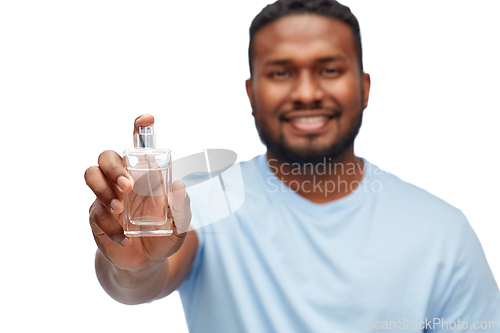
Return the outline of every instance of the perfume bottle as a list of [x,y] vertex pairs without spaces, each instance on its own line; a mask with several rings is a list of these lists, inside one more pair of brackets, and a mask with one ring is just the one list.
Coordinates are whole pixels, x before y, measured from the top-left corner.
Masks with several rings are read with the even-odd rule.
[[140,127],[134,138],[135,149],[124,150],[124,165],[134,181],[133,190],[124,195],[124,218],[123,227],[126,236],[133,237],[158,236],[167,236],[172,234],[172,218],[169,206],[171,201],[172,183],[172,170],[171,151],[167,149],[156,149],[154,130],[153,126]]

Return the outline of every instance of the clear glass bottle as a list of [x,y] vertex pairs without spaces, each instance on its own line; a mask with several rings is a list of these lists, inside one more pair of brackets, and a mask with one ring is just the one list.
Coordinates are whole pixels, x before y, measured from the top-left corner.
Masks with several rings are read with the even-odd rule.
[[134,181],[133,190],[124,195],[124,220],[123,227],[126,236],[133,237],[158,236],[167,236],[172,234],[172,218],[169,206],[171,201],[172,181],[172,170],[171,151],[167,149],[155,149],[155,136],[153,126],[140,127],[134,138],[135,149],[124,150],[124,165]]

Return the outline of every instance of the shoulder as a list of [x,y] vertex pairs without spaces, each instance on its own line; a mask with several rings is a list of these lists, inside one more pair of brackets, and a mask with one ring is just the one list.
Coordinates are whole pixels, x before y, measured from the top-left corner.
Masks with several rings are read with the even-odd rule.
[[463,215],[461,211],[444,200],[418,186],[405,181],[390,172],[385,171],[374,165],[368,162],[365,167],[366,179],[374,183],[373,188],[377,189],[377,198],[381,204],[390,204],[395,210],[403,212],[407,215],[421,216],[449,219],[447,218],[463,219]]
[[392,173],[384,171],[372,164],[367,163],[366,174],[366,179],[375,184],[376,191],[370,195],[374,219],[386,230],[402,233],[409,242],[416,241],[421,245],[425,244],[429,249],[457,248],[464,238],[475,236],[469,223],[462,211],[442,199],[422,188],[401,179]]
[[474,231],[462,211],[426,190],[403,180],[391,173],[382,170],[372,164],[368,163],[366,172],[368,181],[377,182],[379,191],[370,195],[371,213],[376,224],[389,235],[403,239],[401,250],[405,248],[413,251],[417,251],[419,256],[429,258],[441,264],[446,263],[450,267],[480,260],[484,257],[480,243]]

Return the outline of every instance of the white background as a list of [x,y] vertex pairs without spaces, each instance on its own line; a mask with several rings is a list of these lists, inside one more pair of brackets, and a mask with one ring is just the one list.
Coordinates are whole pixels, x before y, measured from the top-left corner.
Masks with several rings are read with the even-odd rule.
[[[2,212],[1,273],[2,325],[10,327],[9,332],[27,332],[45,328],[47,332],[136,332],[188,332],[177,292],[162,301],[140,306],[126,306],[115,302],[102,291],[95,277],[93,263],[95,246],[88,224],[88,208],[94,199],[82,176],[86,168],[96,163],[98,154],[105,149],[122,151],[132,145],[132,123],[139,114],[148,113],[155,115],[158,146],[171,148],[176,159],[208,148],[226,148],[237,152],[240,162],[265,152],[256,133],[243,82],[249,76],[247,62],[248,28],[252,19],[268,1],[240,1],[29,1],[17,0],[0,2],[0,96],[2,152],[1,163]],[[498,36],[500,29],[497,1],[423,1],[345,0],[361,22],[365,68],[372,76],[372,90],[362,129],[356,144],[356,153],[401,178],[426,189],[463,210],[481,241],[496,279],[500,281],[500,238],[498,156],[500,112],[497,100],[500,74]]]

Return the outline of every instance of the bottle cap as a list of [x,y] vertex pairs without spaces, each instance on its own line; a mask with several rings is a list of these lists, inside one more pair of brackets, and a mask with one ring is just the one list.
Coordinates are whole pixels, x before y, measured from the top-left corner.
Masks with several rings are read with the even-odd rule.
[[134,139],[134,147],[139,148],[155,148],[156,146],[154,130],[154,126],[148,126],[146,127],[139,127],[138,133],[135,134]]

